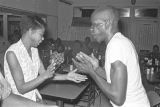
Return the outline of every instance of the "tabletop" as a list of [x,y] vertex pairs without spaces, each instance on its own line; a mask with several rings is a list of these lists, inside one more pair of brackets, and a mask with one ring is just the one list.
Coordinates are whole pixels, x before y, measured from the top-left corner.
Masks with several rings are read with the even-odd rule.
[[67,100],[73,100],[77,98],[87,87],[88,85],[89,87],[89,83],[88,82],[76,83],[69,81],[50,81],[50,82],[41,88],[40,93],[43,95],[58,98],[56,99]]

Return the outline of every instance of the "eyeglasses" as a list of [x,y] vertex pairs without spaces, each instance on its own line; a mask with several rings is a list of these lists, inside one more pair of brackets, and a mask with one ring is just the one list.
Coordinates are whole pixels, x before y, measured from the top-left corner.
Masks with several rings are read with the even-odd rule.
[[103,22],[99,23],[93,23],[90,28],[90,31],[93,32],[94,32],[95,28],[98,28],[102,26],[108,22],[108,20],[104,20]]
[[106,23],[98,23],[96,24],[92,24],[90,28],[90,31],[93,32],[95,28],[98,28],[104,25]]
[[106,23],[95,23],[91,25],[91,29],[97,28],[105,24]]

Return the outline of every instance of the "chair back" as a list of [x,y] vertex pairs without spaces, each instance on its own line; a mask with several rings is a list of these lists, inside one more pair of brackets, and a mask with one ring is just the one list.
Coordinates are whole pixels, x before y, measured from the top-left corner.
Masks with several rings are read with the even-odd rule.
[[160,96],[154,91],[150,91],[146,93],[148,94],[147,95],[150,102],[151,107],[158,106],[160,105]]

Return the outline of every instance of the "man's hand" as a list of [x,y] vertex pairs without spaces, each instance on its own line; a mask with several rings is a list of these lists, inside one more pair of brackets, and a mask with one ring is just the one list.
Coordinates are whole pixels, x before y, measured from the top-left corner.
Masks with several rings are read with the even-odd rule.
[[82,52],[81,52],[77,54],[76,57],[79,61],[83,63],[86,62],[85,60],[89,61],[92,65],[94,69],[94,70],[99,67],[99,62],[97,58],[96,58],[92,52],[91,56],[89,56]]
[[76,73],[77,69],[74,70],[69,72],[67,75],[66,79],[74,82],[79,83],[86,80],[88,78],[84,75],[83,75]]
[[92,63],[87,60],[86,59],[82,61],[77,61],[74,59],[71,60],[73,61],[75,66],[76,66],[79,71],[80,72],[85,74],[89,74],[91,76],[95,73],[94,70],[93,65],[91,64]]

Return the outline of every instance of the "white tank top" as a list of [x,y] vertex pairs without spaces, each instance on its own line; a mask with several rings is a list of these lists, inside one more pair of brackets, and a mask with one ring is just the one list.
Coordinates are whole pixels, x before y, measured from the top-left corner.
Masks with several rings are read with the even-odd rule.
[[17,89],[15,83],[11,74],[11,71],[10,71],[8,63],[6,59],[6,54],[8,51],[12,51],[14,52],[21,67],[24,77],[24,81],[27,82],[28,82],[36,78],[37,78],[38,74],[38,71],[40,67],[40,61],[38,52],[37,48],[31,48],[32,57],[32,59],[29,55],[21,40],[21,38],[18,42],[10,46],[7,50],[5,54],[4,61],[4,72],[6,80],[10,83],[12,91],[15,94],[20,95],[26,98],[30,99],[34,101],[36,101],[36,93],[39,94],[38,90],[36,89],[33,90],[29,92],[24,94],[20,94]]

